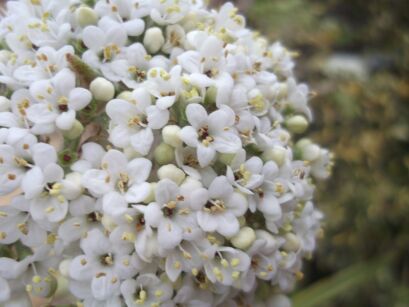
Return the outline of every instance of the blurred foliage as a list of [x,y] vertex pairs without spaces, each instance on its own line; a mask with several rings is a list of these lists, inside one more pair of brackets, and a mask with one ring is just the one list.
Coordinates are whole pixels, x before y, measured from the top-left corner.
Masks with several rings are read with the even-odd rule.
[[[316,195],[317,203],[326,215],[326,233],[313,260],[305,265],[305,280],[300,286],[300,292],[318,281],[346,268],[392,252],[394,256],[388,265],[381,265],[362,286],[349,288],[329,304],[318,304],[313,306],[386,306],[399,307],[409,306],[409,99],[409,2],[400,0],[379,0],[375,1],[345,0],[312,1],[302,0],[256,0],[245,14],[249,17],[249,24],[273,40],[279,40],[291,49],[301,52],[301,56],[297,60],[297,76],[319,94],[311,102],[315,115],[315,122],[309,134],[316,141],[334,151],[336,156],[336,165],[333,176],[330,180],[319,185]],[[368,72],[368,78],[342,77],[324,73],[329,57],[340,53],[352,55],[362,63]]]

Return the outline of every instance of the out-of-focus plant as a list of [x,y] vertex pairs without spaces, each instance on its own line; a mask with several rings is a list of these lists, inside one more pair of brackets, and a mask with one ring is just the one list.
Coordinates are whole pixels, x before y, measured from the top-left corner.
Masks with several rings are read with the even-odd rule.
[[[258,1],[249,9],[250,23],[273,37],[279,37],[288,45],[301,53],[303,65],[297,69],[312,82],[319,95],[312,101],[316,119],[314,140],[334,149],[337,158],[333,178],[319,189],[320,204],[326,215],[326,233],[317,256],[309,264],[300,294],[295,296],[295,303],[311,290],[320,292],[324,301],[315,300],[315,306],[406,306],[409,299],[409,263],[408,258],[409,236],[409,40],[409,19],[406,13],[409,6],[407,2],[382,0],[372,3],[340,0],[322,1],[290,0],[286,1]],[[333,286],[337,280],[341,283],[350,280],[350,286],[343,284],[337,293],[328,294],[325,285]],[[332,58],[338,58],[337,68],[349,69],[352,75],[335,74]],[[386,257],[376,267],[369,266]],[[369,279],[362,278],[360,274],[367,274]],[[363,282],[354,283],[354,278]]]

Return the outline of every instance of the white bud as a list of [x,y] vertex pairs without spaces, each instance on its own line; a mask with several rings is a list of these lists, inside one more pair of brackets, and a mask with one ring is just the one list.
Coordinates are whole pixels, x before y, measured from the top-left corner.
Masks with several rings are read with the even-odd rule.
[[152,27],[145,32],[145,37],[144,35],[143,43],[148,52],[153,53],[157,53],[162,47],[165,42],[165,39],[161,29],[157,27]]
[[175,125],[167,125],[169,126],[165,126],[162,130],[162,136],[164,143],[165,143],[176,148],[176,147],[180,147],[183,143],[180,137],[180,133],[181,129],[179,126]]
[[10,110],[11,104],[10,100],[7,98],[3,96],[0,96],[0,112],[6,112]]
[[97,78],[91,82],[90,87],[90,91],[92,92],[93,96],[96,100],[103,101],[105,102],[110,100],[114,97],[115,93],[115,88],[113,84],[109,81],[101,77]]
[[0,50],[0,61],[1,63],[5,63],[5,62],[9,61],[10,57],[12,54],[13,53],[7,50]]
[[312,142],[311,140],[307,138],[304,138],[300,140],[296,143],[296,147],[301,150],[303,150],[304,147],[313,143]]
[[102,217],[101,222],[105,229],[111,232],[117,227],[117,225],[112,217],[106,214],[105,213]]
[[255,231],[257,240],[264,240],[265,243],[264,248],[267,250],[275,250],[277,247],[277,241],[275,237],[269,232],[264,230],[257,230]]
[[124,91],[122,92],[118,95],[117,96],[118,99],[126,100],[127,101],[131,101],[132,97],[132,92],[130,91]]
[[287,119],[286,122],[285,121],[287,127],[291,132],[299,134],[305,132],[308,127],[309,124],[307,120],[304,116],[300,115],[296,115]]
[[299,250],[300,246],[300,241],[298,237],[294,234],[292,233],[288,233],[285,235],[285,239],[286,241],[283,246],[282,246],[285,251],[290,252],[295,252]]
[[183,181],[185,178],[185,173],[180,169],[174,165],[173,164],[169,164],[163,166],[159,168],[158,173],[157,171],[159,179],[169,179],[175,182],[176,184],[180,185]]
[[69,277],[69,272],[70,266],[72,259],[66,259],[62,261],[61,261],[59,265],[59,271],[61,275],[65,277]]
[[202,183],[198,180],[189,176],[187,176],[182,185],[182,186],[187,189],[185,190],[192,191],[203,187]]
[[158,146],[157,146],[154,152],[154,156],[155,160],[159,165],[163,165],[171,163],[175,158],[174,148],[167,144],[163,143],[162,143]]
[[262,155],[262,158],[265,162],[270,161],[275,161],[278,166],[282,166],[284,163],[286,156],[286,149],[282,147],[278,146],[276,146],[271,149],[266,150]]
[[150,192],[147,197],[143,200],[143,203],[148,204],[154,201],[155,201],[155,192],[157,183],[153,182],[154,183],[150,183]]
[[76,120],[75,119],[73,126],[68,130],[63,130],[63,135],[68,139],[72,140],[76,139],[80,137],[84,130],[84,127],[80,121]]
[[89,25],[93,25],[97,24],[98,19],[98,15],[97,14],[92,8],[86,6],[82,6],[78,8],[77,8],[75,12],[75,19],[78,24],[82,27],[85,27]]
[[223,153],[219,153],[217,157],[219,161],[226,165],[230,165],[235,157],[236,155],[237,154]]
[[321,152],[321,150],[319,146],[315,144],[310,144],[305,146],[304,146],[302,150],[302,159],[310,162],[315,161],[320,158]]
[[233,246],[240,249],[245,250],[251,246],[254,241],[255,241],[256,237],[255,231],[251,228],[246,226],[246,227],[241,228],[238,234],[231,238],[230,240]]
[[61,194],[66,198],[69,200],[72,200],[77,198],[81,195],[83,191],[82,180],[82,176],[80,173],[74,172],[66,175],[65,179],[62,181]]

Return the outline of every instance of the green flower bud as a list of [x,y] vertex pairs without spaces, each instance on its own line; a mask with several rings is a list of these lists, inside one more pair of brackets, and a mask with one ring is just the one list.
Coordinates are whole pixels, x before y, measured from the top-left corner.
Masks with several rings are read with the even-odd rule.
[[158,27],[153,27],[148,29],[145,33],[144,40],[143,38],[143,43],[148,52],[153,54],[158,52],[162,47],[165,42],[165,38],[164,38],[162,30]]
[[165,126],[162,130],[162,136],[164,143],[165,143],[176,148],[176,147],[180,147],[183,143],[180,137],[180,133],[181,129],[179,126],[175,125],[167,125],[169,126]]
[[124,91],[122,92],[118,95],[117,96],[118,99],[127,100],[125,101],[130,101],[132,98],[132,92],[130,91]]
[[81,6],[75,10],[75,19],[78,24],[82,27],[85,27],[89,25],[93,25],[97,24],[98,20],[98,16],[96,12],[91,8],[86,6]]
[[157,172],[159,179],[169,179],[173,181],[177,184],[180,185],[183,181],[185,178],[185,173],[179,168],[172,164],[161,166]]
[[300,241],[298,237],[295,234],[291,233],[287,233],[285,236],[286,241],[282,247],[285,251],[290,252],[296,252],[300,247]]
[[154,152],[154,156],[155,160],[158,164],[163,165],[171,163],[175,158],[174,148],[168,144],[162,143],[158,146],[157,146]]
[[207,90],[205,96],[205,102],[204,100],[205,105],[210,105],[215,104],[217,95],[217,88],[214,86],[207,88]]
[[321,150],[319,146],[315,144],[311,144],[304,146],[302,150],[302,159],[311,162],[316,160],[319,159],[319,158],[321,154]]
[[296,115],[287,119],[285,123],[287,127],[291,132],[299,134],[304,133],[308,127],[309,124],[307,120],[304,116],[300,115]]
[[90,90],[92,93],[94,98],[97,100],[101,101],[106,102],[110,100],[114,97],[115,93],[115,88],[113,84],[109,81],[104,78],[100,77],[97,78],[91,82],[90,86]]
[[238,234],[231,238],[230,240],[233,246],[240,249],[245,250],[250,247],[255,240],[256,239],[256,235],[253,229],[249,227],[245,227],[241,228]]
[[235,157],[235,154],[221,153],[219,153],[218,156],[218,161],[226,165],[230,165]]
[[63,136],[68,139],[70,140],[74,140],[80,137],[84,130],[84,127],[80,121],[76,120],[75,121],[71,129],[63,131]]
[[155,201],[155,192],[157,183],[153,182],[154,183],[150,183],[150,192],[148,196],[143,200],[143,203],[148,204],[154,201]]
[[283,147],[277,146],[274,147],[274,148],[264,151],[261,157],[265,162],[270,161],[274,161],[278,166],[282,166],[285,160],[286,156],[286,151]]

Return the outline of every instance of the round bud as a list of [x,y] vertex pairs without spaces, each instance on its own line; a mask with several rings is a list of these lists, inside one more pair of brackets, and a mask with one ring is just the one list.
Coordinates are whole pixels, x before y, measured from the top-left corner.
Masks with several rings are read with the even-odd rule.
[[180,169],[174,165],[172,164],[161,166],[157,172],[159,179],[169,179],[173,181],[177,184],[180,185],[183,181],[185,178],[185,173]]
[[180,133],[181,129],[179,126],[175,125],[168,125],[163,128],[162,132],[162,136],[164,143],[165,143],[176,148],[176,147],[180,147],[183,143],[180,137]]
[[233,246],[240,249],[245,250],[251,246],[254,241],[255,241],[256,237],[255,231],[251,228],[246,226],[246,227],[241,228],[238,234],[231,238],[230,240]]
[[90,87],[90,91],[92,92],[93,96],[96,100],[103,101],[105,102],[110,100],[114,97],[115,93],[115,88],[113,84],[109,81],[104,78],[100,77],[97,78],[91,82]]
[[286,241],[282,247],[285,251],[290,252],[296,252],[300,247],[300,241],[298,237],[295,234],[291,233],[287,233],[285,236]]
[[282,166],[284,164],[286,156],[286,149],[282,147],[278,146],[276,146],[271,149],[269,149],[263,152],[262,157],[262,158],[265,162],[270,161],[274,161],[278,166]]
[[0,112],[5,112],[9,111],[10,107],[11,107],[11,103],[9,99],[3,96],[0,96]]
[[85,27],[89,25],[93,25],[97,24],[98,19],[98,15],[97,14],[92,8],[86,6],[82,6],[78,8],[77,8],[75,12],[75,19],[78,24],[82,27]]
[[130,101],[132,98],[132,92],[130,91],[124,91],[122,92],[118,95],[117,96],[118,99],[127,100],[125,101]]
[[148,204],[154,201],[155,201],[155,192],[157,183],[153,182],[154,183],[150,183],[150,192],[147,197],[143,200],[143,203]]
[[315,161],[319,158],[321,154],[321,150],[319,146],[315,144],[310,144],[305,146],[304,146],[302,150],[302,159],[310,162]]
[[144,35],[143,43],[145,47],[149,53],[157,53],[161,48],[165,42],[165,39],[161,29],[157,27],[152,27],[145,32],[145,37]]
[[206,105],[210,105],[215,104],[217,95],[217,88],[214,86],[210,86],[206,91],[205,97],[205,101],[204,101]]
[[70,140],[73,140],[79,138],[83,132],[84,131],[84,127],[81,122],[76,119],[74,122],[73,126],[68,130],[63,130],[63,133],[64,137]]
[[300,115],[296,115],[287,119],[285,123],[287,127],[291,132],[299,134],[304,133],[308,127],[309,124],[307,120],[304,116]]
[[157,146],[154,152],[154,156],[155,160],[159,165],[163,165],[171,163],[174,159],[175,157],[174,148],[167,144],[163,143],[162,143],[158,146]]
[[104,227],[104,228],[110,232],[112,232],[117,226],[117,225],[112,217],[106,214],[105,214],[102,216],[101,223]]
[[236,154],[223,153],[219,153],[217,157],[219,161],[226,165],[230,165],[234,158],[235,158]]
[[59,265],[59,271],[61,275],[65,277],[69,277],[69,271],[72,259],[64,259]]
[[81,195],[83,191],[82,180],[82,176],[80,173],[74,172],[66,175],[65,179],[62,181],[61,194],[66,198],[69,200],[72,200],[77,198]]

